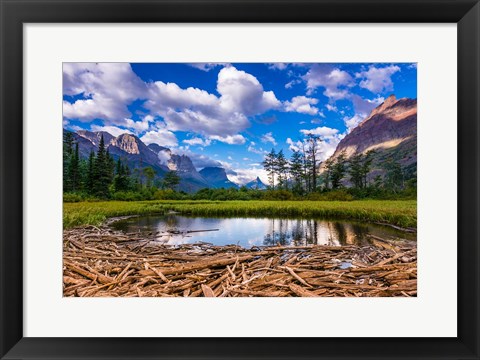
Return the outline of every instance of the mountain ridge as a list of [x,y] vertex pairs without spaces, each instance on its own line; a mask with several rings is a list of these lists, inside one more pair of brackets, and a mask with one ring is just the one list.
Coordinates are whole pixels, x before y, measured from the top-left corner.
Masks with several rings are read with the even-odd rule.
[[121,159],[124,162],[132,169],[140,167],[151,166],[155,171],[158,177],[162,177],[169,171],[176,171],[181,179],[178,189],[188,192],[195,192],[203,188],[239,188],[239,185],[228,179],[224,168],[216,167],[225,177],[212,182],[203,177],[202,172],[207,175],[209,167],[197,171],[190,157],[184,154],[181,155],[173,153],[169,148],[156,143],[152,143],[147,145],[137,136],[129,133],[125,133],[115,137],[109,133],[104,131],[93,132],[86,130],[73,131],[64,129],[64,133],[68,132],[73,134],[74,141],[79,144],[79,153],[82,158],[88,158],[89,154],[98,150],[101,136],[103,135],[106,148],[115,160]]

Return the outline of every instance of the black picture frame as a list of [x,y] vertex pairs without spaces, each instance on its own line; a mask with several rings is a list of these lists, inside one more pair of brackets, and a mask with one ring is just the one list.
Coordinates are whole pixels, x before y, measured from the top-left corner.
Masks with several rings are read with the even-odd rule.
[[[304,359],[308,358],[329,359],[479,359],[479,305],[480,301],[479,254],[479,219],[480,93],[480,5],[477,0],[298,0],[261,0],[257,1],[221,0],[128,0],[118,1],[98,0],[0,0],[1,23],[0,108],[0,358],[5,359],[141,359],[244,359]],[[458,337],[454,338],[108,338],[27,338],[23,336],[23,171],[23,23],[107,23],[174,22],[244,22],[349,23],[457,23],[458,31]]]

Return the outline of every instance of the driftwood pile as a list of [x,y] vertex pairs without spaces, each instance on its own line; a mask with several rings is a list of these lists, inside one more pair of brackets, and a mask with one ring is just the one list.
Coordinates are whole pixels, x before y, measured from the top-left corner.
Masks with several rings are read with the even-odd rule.
[[239,296],[280,297],[297,296],[308,297],[325,296],[358,297],[417,296],[417,255],[415,242],[393,243],[375,237],[371,246],[349,246],[259,247],[247,249],[236,246],[215,246],[208,244],[185,245],[174,247],[159,244],[150,236],[117,232],[106,226],[100,227],[89,226],[64,231],[63,258],[63,296],[98,297],[160,297],[164,296],[197,297],[234,297]]

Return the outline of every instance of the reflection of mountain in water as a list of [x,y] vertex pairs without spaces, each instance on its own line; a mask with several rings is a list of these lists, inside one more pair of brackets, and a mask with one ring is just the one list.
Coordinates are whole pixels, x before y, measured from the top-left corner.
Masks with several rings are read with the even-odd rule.
[[373,242],[369,235],[374,235],[386,239],[402,238],[415,240],[415,235],[403,233],[393,229],[370,224],[308,219],[279,219],[257,218],[213,218],[191,217],[173,214],[165,216],[155,216],[137,217],[112,224],[116,229],[128,232],[141,232],[151,237],[152,235],[161,243],[171,245],[205,242],[217,245],[228,245],[233,244],[248,248],[255,246],[273,246],[277,245],[288,246],[323,245],[333,246],[356,245],[365,245]]

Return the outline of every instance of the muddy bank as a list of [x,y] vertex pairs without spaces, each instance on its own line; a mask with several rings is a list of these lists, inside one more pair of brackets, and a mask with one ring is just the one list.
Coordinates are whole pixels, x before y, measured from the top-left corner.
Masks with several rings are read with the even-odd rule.
[[411,242],[395,243],[374,238],[374,246],[355,246],[261,247],[246,249],[234,245],[226,246],[215,246],[207,244],[191,244],[175,247],[160,245],[154,239],[154,234],[126,234],[114,231],[106,225],[99,227],[89,226],[65,230],[63,234],[63,296],[135,297],[140,296],[152,297],[173,296],[189,297],[194,296],[216,297],[261,296],[273,297],[298,296],[382,297],[399,296],[417,296],[417,257],[416,244]]

